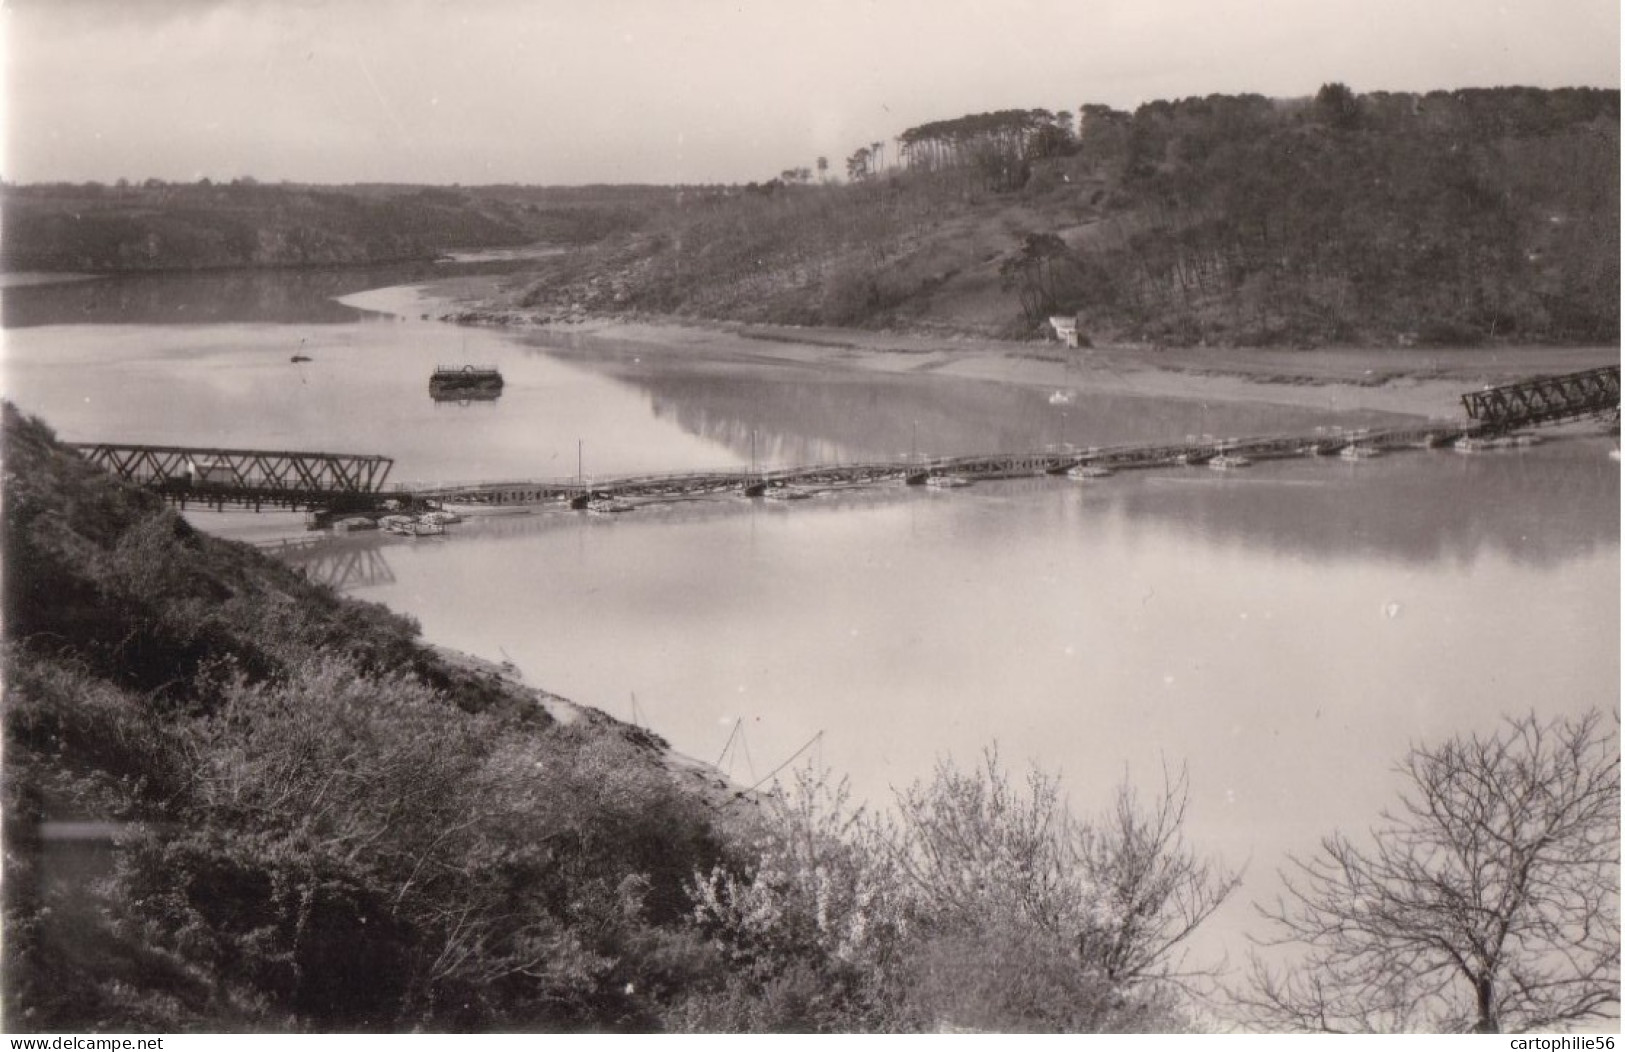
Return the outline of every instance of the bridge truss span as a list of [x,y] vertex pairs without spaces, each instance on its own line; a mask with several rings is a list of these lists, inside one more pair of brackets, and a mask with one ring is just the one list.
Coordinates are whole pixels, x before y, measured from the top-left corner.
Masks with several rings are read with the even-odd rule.
[[157,491],[178,502],[250,504],[257,507],[264,503],[298,507],[331,506],[348,502],[367,503],[381,494],[394,460],[378,455],[229,449],[104,443],[78,443],[69,445],[89,461],[126,480]]
[[1468,416],[1482,428],[1500,430],[1549,423],[1618,411],[1620,406],[1620,378],[1618,365],[1569,374],[1543,377],[1466,394],[1461,397]]

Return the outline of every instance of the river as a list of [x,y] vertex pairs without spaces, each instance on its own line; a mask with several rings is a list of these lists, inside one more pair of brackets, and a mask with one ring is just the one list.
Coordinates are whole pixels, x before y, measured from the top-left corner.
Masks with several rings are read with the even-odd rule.
[[[314,576],[419,619],[428,639],[517,666],[529,682],[652,728],[681,750],[752,784],[798,753],[848,777],[857,798],[881,804],[943,757],[968,765],[995,742],[1007,764],[1059,771],[1078,811],[1101,809],[1124,778],[1151,792],[1168,771],[1189,773],[1191,843],[1248,873],[1245,887],[1204,936],[1201,952],[1241,958],[1252,898],[1271,894],[1277,865],[1333,829],[1362,830],[1397,791],[1392,769],[1409,745],[1492,728],[1504,714],[1617,711],[1619,688],[1619,470],[1602,436],[1584,436],[1474,457],[1441,450],[1357,462],[1296,460],[1225,474],[1192,467],[1078,483],[1054,478],[982,484],[945,493],[896,486],[785,504],[737,499],[669,505],[608,518],[561,511],[466,521],[444,538],[343,537],[287,554]],[[392,481],[473,480],[851,460],[1376,425],[1396,418],[1272,406],[1088,395],[1055,405],[1044,390],[982,381],[652,353],[641,347],[473,329],[421,321],[402,291],[335,300],[401,276],[343,272],[336,276],[100,281],[6,289],[5,394],[52,424],[62,438],[386,454],[396,459]],[[497,402],[433,403],[425,383],[435,364],[499,365],[508,383]],[[240,530],[245,517],[193,514],[194,520]]]

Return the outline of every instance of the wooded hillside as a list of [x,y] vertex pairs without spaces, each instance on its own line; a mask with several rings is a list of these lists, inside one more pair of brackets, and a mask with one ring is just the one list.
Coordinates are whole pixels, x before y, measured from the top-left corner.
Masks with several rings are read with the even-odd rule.
[[540,241],[565,244],[596,240],[636,224],[639,191],[546,191],[496,187],[479,191],[409,186],[308,187],[238,180],[228,184],[174,184],[151,180],[138,185],[47,185],[5,188],[0,198],[6,237],[0,245],[0,266],[9,271],[53,271],[103,273],[375,264],[430,259],[447,250],[526,245]]
[[1357,94],[1334,83],[1309,100],[1216,96],[1149,103],[1130,113],[1087,104],[1076,113],[1012,110],[931,122],[859,149],[847,161],[848,185],[814,185],[801,168],[763,184],[691,194],[634,236],[605,246],[593,267],[576,260],[544,272],[515,301],[522,308],[560,302],[800,324],[903,326],[1006,335],[1036,334],[1049,313],[1080,314],[1083,331],[1096,339],[1173,344],[1313,345],[1339,343],[1613,342],[1619,336],[1619,92],[1512,88],[1416,94]]

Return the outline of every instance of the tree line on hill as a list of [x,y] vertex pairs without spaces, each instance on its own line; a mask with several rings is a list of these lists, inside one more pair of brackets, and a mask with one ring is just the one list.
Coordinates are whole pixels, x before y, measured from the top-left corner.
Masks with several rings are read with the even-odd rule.
[[1618,93],[1611,91],[1510,89],[1359,96],[1333,83],[1307,104],[1285,107],[1257,97],[1203,99],[1143,106],[1131,119],[1097,122],[1092,164],[1115,175],[1130,208],[1117,211],[1098,236],[1055,254],[1056,292],[1044,305],[1079,310],[1092,324],[1128,323],[1157,338],[1184,343],[1217,337],[1246,343],[1349,342],[1368,337],[1375,322],[1394,340],[1446,344],[1502,340],[1606,342],[1617,338],[1619,277]]

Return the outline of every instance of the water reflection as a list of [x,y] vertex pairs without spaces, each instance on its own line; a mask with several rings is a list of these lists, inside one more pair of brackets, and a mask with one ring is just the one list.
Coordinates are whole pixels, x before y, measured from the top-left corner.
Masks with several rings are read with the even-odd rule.
[[[395,458],[394,481],[503,480],[573,476],[584,448],[586,473],[604,475],[738,465],[745,459],[653,416],[646,393],[545,356],[527,355],[500,332],[393,320],[351,325],[53,325],[7,333],[5,391],[23,410],[41,415],[66,440],[371,453]],[[425,398],[426,384],[437,366],[468,360],[498,365],[506,380],[501,400],[464,407]],[[290,362],[296,352],[311,361]]]
[[336,297],[386,286],[424,282],[463,274],[508,272],[518,264],[514,259],[499,258],[494,262],[477,259],[467,264],[422,262],[376,267],[339,267],[320,269],[261,270],[113,275],[94,279],[0,288],[0,325],[8,329],[67,324],[189,325],[252,322],[258,323],[339,324],[360,320],[370,313],[339,303]]
[[178,277],[171,275],[111,276],[89,281],[0,289],[0,324],[9,329],[68,323],[93,324],[195,324],[240,321],[332,324],[357,321],[363,313],[331,300],[360,278],[353,272],[334,270],[282,275],[248,271]]
[[1619,466],[1605,456],[1606,441],[1575,440],[1505,455],[1465,456],[1445,450],[1396,454],[1367,464],[1318,459],[1260,464],[1243,475],[1220,475],[1197,468],[1147,475],[1145,485],[1115,487],[1109,499],[1132,520],[1153,522],[1222,545],[1236,544],[1306,560],[1355,563],[1370,559],[1410,563],[1469,566],[1490,554],[1521,564],[1549,566],[1619,546]]
[[[1119,527],[1130,535],[1150,528],[1217,551],[1234,546],[1273,558],[1354,566],[1384,563],[1468,568],[1485,559],[1550,569],[1617,550],[1619,533],[1619,473],[1599,440],[1578,439],[1501,456],[1465,457],[1445,452],[1396,455],[1371,465],[1314,460],[1262,464],[1245,476],[1212,473],[1200,468],[1159,470],[1081,483],[1055,477],[981,482],[970,490],[943,494],[897,484],[826,493],[793,504],[734,496],[646,504],[634,513],[639,523],[696,526],[746,516],[757,522],[871,512],[884,507],[907,508],[913,523],[947,513],[943,503],[956,500],[953,530],[960,542],[978,546],[1039,532],[1084,533]],[[340,588],[366,588],[393,583],[387,556],[396,546],[416,544],[363,534],[299,546],[284,557]],[[612,530],[620,520],[549,508],[472,518],[454,528],[443,544],[500,545],[578,530]],[[366,551],[365,573],[358,567],[356,550]]]
[[770,370],[743,368],[744,376],[727,376],[686,363],[630,362],[622,355],[597,360],[571,355],[571,362],[648,392],[654,413],[694,434],[709,438],[747,456],[753,441],[764,463],[813,463],[910,454],[951,455],[1112,444],[1169,442],[1190,434],[1233,436],[1275,433],[1308,433],[1321,426],[1373,427],[1397,424],[1410,418],[1370,411],[1334,412],[1251,403],[1205,404],[1201,401],[1077,393],[1069,404],[1053,404],[1045,390],[947,377],[879,374],[839,368],[778,367]]
[[[1618,677],[1618,546],[1604,527],[1530,533],[1527,545],[1550,550],[1533,558],[1514,539],[1523,521],[1510,494],[1477,490],[1469,513],[1448,476],[1502,470],[1421,453],[1369,463],[1369,487],[1308,479],[1342,463],[1261,466],[1260,473],[1302,467],[1305,478],[1173,482],[1174,473],[1121,474],[1097,486],[1050,478],[985,484],[945,494],[897,486],[780,506],[740,499],[652,508],[610,518],[560,513],[468,521],[440,543],[403,542],[384,548],[395,580],[364,594],[418,618],[429,638],[517,665],[531,681],[627,718],[634,693],[644,721],[692,756],[716,758],[742,719],[762,773],[824,730],[824,761],[851,778],[858,798],[880,802],[947,754],[966,760],[996,739],[1010,761],[1061,769],[1084,806],[1106,798],[1125,771],[1148,785],[1165,764],[1191,766],[1193,838],[1266,876],[1285,850],[1302,850],[1329,828],[1360,828],[1392,794],[1384,773],[1410,742],[1492,725],[1498,714],[1537,704],[1545,715],[1611,704]],[[1413,521],[1433,524],[1420,541],[1411,521],[1393,530],[1351,516],[1356,504],[1418,505]],[[1468,516],[1489,523],[1442,559],[1422,556]],[[1253,499],[1273,500],[1286,525],[1254,519]]]
[[304,573],[308,579],[341,591],[355,591],[395,584],[395,577],[386,555],[388,537],[375,535],[349,535],[339,538],[322,537],[314,543],[295,543],[261,546],[263,550]]
[[431,400],[436,403],[467,407],[481,403],[492,403],[501,398],[502,390],[466,390],[455,392],[431,389],[429,393]]

